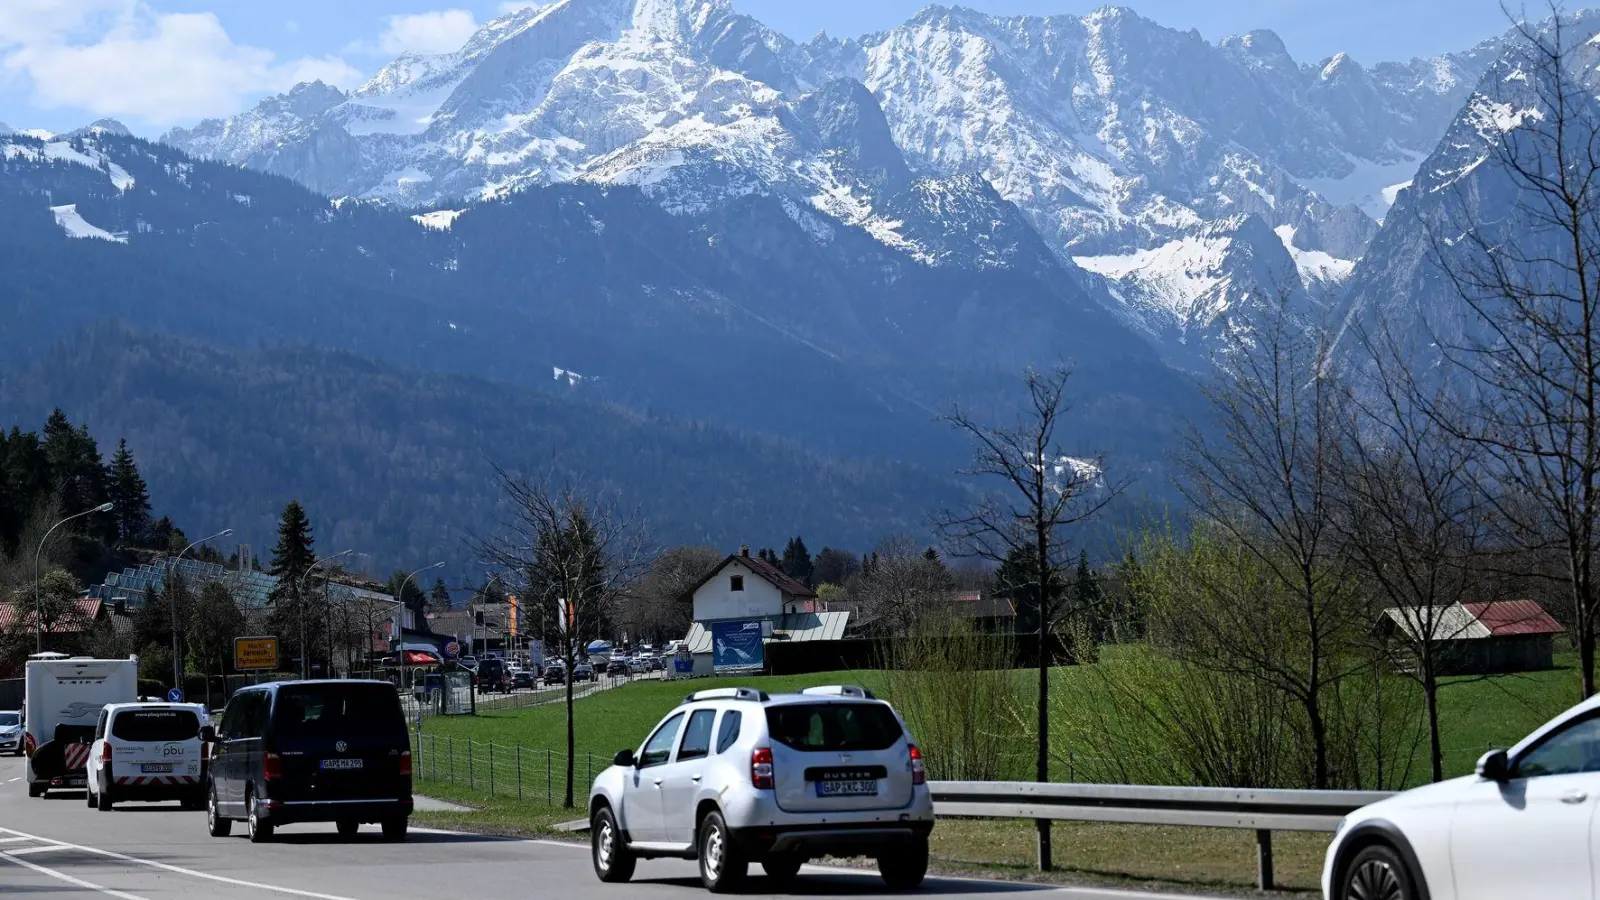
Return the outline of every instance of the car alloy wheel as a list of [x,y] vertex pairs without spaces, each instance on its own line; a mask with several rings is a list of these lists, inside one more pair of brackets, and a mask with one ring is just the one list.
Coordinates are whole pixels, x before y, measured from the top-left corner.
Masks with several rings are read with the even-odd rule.
[[721,876],[726,852],[726,843],[721,827],[714,827],[708,830],[702,864],[707,878],[715,883]]
[[1354,861],[1345,882],[1344,900],[1411,900],[1411,893],[1406,875],[1399,860],[1389,848],[1376,845],[1360,853]]

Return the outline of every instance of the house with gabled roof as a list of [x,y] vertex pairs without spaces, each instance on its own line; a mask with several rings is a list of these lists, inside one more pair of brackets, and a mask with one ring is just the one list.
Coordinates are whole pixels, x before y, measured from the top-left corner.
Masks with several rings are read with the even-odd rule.
[[741,546],[738,552],[725,558],[680,598],[680,602],[691,605],[694,622],[685,641],[685,648],[694,656],[694,674],[711,674],[713,669],[712,629],[717,622],[763,622],[763,643],[842,639],[849,617],[848,611],[823,611],[813,590],[766,560],[750,555],[749,546]]

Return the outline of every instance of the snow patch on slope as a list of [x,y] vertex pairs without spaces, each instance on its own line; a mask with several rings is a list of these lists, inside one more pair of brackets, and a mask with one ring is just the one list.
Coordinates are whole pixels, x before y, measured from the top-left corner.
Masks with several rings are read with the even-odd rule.
[[459,216],[467,210],[450,210],[438,210],[412,216],[411,219],[423,227],[431,230],[448,231]]
[[1381,163],[1345,154],[1353,168],[1349,174],[1341,177],[1303,178],[1299,179],[1305,186],[1336,206],[1356,205],[1375,220],[1381,222],[1392,205],[1399,188],[1407,184],[1425,157],[1421,152],[1405,151],[1400,154],[1401,159]]
[[120,243],[127,243],[126,234],[115,234],[88,223],[77,210],[76,203],[50,207],[56,222],[70,238],[79,239],[93,238]]
[[1293,242],[1297,230],[1291,225],[1284,225],[1273,229],[1294,261],[1304,283],[1309,287],[1316,283],[1331,284],[1341,282],[1349,276],[1355,265],[1355,261],[1340,259],[1323,251],[1299,249]]

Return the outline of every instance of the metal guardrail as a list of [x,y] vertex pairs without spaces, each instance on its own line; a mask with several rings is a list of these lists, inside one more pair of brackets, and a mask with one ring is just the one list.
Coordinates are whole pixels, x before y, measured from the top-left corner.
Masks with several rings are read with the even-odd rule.
[[1220,788],[1013,782],[930,782],[936,816],[1075,821],[1246,829],[1256,831],[1258,855],[1258,887],[1269,891],[1274,884],[1272,831],[1334,832],[1340,819],[1359,808],[1394,795],[1386,792]]
[[[1295,790],[1020,782],[930,782],[936,817],[1079,821],[1190,827],[1210,827],[1254,830],[1257,838],[1259,888],[1270,891],[1274,885],[1272,831],[1334,832],[1340,819],[1359,808],[1392,797],[1393,793],[1329,790]],[[558,830],[576,832],[588,831],[588,820],[577,820],[556,825]]]

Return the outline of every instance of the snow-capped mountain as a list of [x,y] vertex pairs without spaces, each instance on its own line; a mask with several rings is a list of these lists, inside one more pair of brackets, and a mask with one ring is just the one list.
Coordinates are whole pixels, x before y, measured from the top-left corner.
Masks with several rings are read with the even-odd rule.
[[[1549,169],[1552,149],[1550,99],[1558,95],[1543,57],[1526,47],[1511,47],[1486,70],[1432,152],[1422,162],[1414,180],[1401,191],[1377,236],[1346,282],[1344,340],[1355,341],[1384,332],[1421,359],[1435,362],[1441,346],[1459,346],[1481,323],[1460,291],[1486,268],[1485,247],[1497,247],[1514,278],[1552,279],[1543,286],[1553,289],[1564,275],[1528,260],[1569,260],[1572,248],[1549,223],[1544,199],[1522,191],[1508,168],[1508,157],[1529,172]],[[1568,130],[1590,134],[1600,116],[1600,43],[1600,10],[1563,17],[1567,72]],[[1582,154],[1569,133],[1568,165],[1583,172]],[[1585,84],[1588,94],[1570,88]],[[1450,273],[1465,277],[1459,286]]]
[[[932,6],[898,28],[853,40],[816,39],[800,45],[733,10],[731,0],[561,0],[493,19],[454,54],[402,55],[349,95],[321,84],[301,85],[238,116],[173,131],[165,141],[196,155],[287,175],[325,193],[418,205],[474,203],[526,186],[565,182],[636,185],[672,212],[699,213],[750,194],[775,196],[819,242],[838,226],[854,226],[932,265],[1009,265],[1035,245],[947,240],[983,232],[994,198],[1014,204],[1051,252],[1064,260],[1117,258],[1116,290],[1099,292],[1115,313],[1152,334],[1170,333],[1175,321],[1214,321],[1256,281],[1246,273],[1232,288],[1173,298],[1207,278],[1176,278],[1160,267],[1207,246],[1219,254],[1191,264],[1229,281],[1230,259],[1290,259],[1309,294],[1326,292],[1359,259],[1395,192],[1430,150],[1494,52],[1493,41],[1464,54],[1363,67],[1343,54],[1313,66],[1295,62],[1272,32],[1256,31],[1214,44],[1113,7],[1082,16],[996,16]],[[899,214],[908,202],[922,219],[948,217],[937,240]],[[1192,345],[1166,348],[1188,363]],[[921,200],[903,194],[920,183]]]

